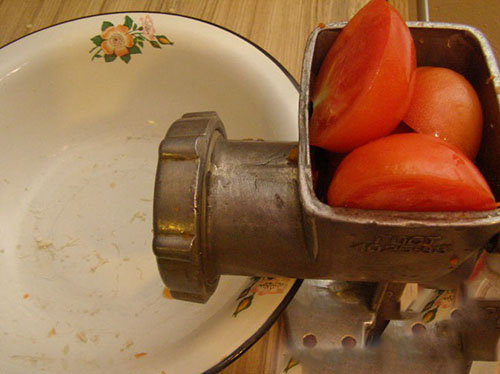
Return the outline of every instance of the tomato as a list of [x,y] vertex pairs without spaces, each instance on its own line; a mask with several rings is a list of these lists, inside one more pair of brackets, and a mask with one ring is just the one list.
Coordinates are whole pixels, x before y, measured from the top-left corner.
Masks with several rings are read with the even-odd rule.
[[415,82],[415,87],[408,111],[403,119],[406,124],[418,132],[436,136],[456,146],[472,160],[476,157],[481,141],[483,123],[481,105],[478,97],[473,87],[463,76],[449,69],[436,67],[420,67],[416,69]]
[[389,134],[402,119],[408,108],[412,92],[413,83],[412,76],[416,67],[415,47],[409,30],[402,18],[385,0],[372,0],[353,17],[341,32],[325,57],[314,85],[312,96],[313,111],[310,123],[310,144],[335,152],[347,152],[367,142]]
[[405,211],[462,211],[493,210],[497,206],[491,191],[480,172],[470,160],[456,148],[448,143],[432,136],[415,133],[393,135],[379,139],[358,148],[345,157],[337,169],[328,190],[328,203],[333,206],[371,209]]

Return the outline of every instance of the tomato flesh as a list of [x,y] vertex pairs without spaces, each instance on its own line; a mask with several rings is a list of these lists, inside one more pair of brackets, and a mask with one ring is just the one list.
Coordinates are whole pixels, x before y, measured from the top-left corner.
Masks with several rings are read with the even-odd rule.
[[471,84],[461,75],[452,70],[438,67],[420,67],[416,69],[415,82],[415,87],[408,111],[403,120],[409,126],[418,132],[435,136],[449,142],[457,147],[472,160],[476,157],[481,141],[483,123],[481,105],[477,94]]
[[313,111],[310,123],[310,144],[335,152],[347,152],[367,142],[389,134],[400,122],[408,108],[413,88],[413,74],[416,68],[415,47],[409,30],[402,18],[385,0],[372,0],[353,17],[341,32],[324,59],[315,83],[312,96]]
[[379,139],[356,149],[343,160],[336,171],[328,191],[328,203],[333,206],[369,209],[407,211],[466,211],[493,210],[497,206],[492,193],[480,172],[466,156],[450,144],[431,136],[414,133],[392,135]]

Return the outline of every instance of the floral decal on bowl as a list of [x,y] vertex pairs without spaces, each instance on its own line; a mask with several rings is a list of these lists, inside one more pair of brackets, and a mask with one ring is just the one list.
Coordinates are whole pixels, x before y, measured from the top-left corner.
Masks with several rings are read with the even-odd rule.
[[272,294],[281,294],[287,291],[291,279],[287,278],[259,277],[252,277],[252,282],[250,286],[243,290],[237,299],[239,302],[233,314],[233,317],[237,317],[239,313],[250,308],[255,296],[262,296]]
[[136,24],[131,17],[125,16],[124,24],[116,25],[108,21],[103,22],[101,28],[101,33],[90,39],[95,45],[89,52],[92,55],[91,60],[98,58],[103,58],[105,62],[112,62],[118,57],[126,63],[129,63],[133,54],[141,54],[145,43],[149,43],[154,48],[161,48],[161,45],[174,45],[165,35],[157,35],[151,15],[147,15],[143,18],[139,19],[141,25]]
[[435,320],[438,314],[441,316],[439,319],[447,319],[456,302],[456,296],[454,292],[450,290],[433,290],[433,296],[427,304],[423,307],[421,314],[422,322],[429,323]]
[[298,366],[299,364],[299,362],[293,358],[290,358],[285,368],[284,369],[283,373],[285,374],[289,374],[289,373],[293,368]]

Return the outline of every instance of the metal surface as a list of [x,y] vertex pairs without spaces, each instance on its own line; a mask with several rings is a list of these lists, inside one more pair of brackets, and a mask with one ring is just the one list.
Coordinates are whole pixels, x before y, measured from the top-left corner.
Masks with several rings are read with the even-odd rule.
[[[461,332],[457,325],[470,326],[466,321],[454,322],[444,322],[433,326],[415,325],[415,320],[391,321],[385,331],[376,344],[365,346],[369,330],[375,319],[375,313],[371,310],[366,293],[372,286],[365,284],[355,284],[352,288],[339,292],[331,291],[336,282],[306,280],[285,312],[287,337],[292,356],[296,360],[300,362],[304,374],[323,374],[338,373],[361,374],[371,373],[378,374],[434,374],[438,373],[449,374],[467,374],[470,366],[470,357],[463,349]],[[306,343],[304,336],[317,343],[312,346]],[[345,343],[349,337],[355,341],[354,345]],[[475,334],[475,339],[481,339],[481,335]]]
[[[422,321],[422,307],[428,303],[421,304],[418,311],[401,313],[406,320],[391,320],[382,335],[375,341],[369,341],[370,333],[377,324],[378,315],[391,316],[395,309],[389,312],[381,310],[382,303],[373,301],[385,299],[378,297],[370,301],[369,294],[377,295],[389,292],[390,285],[377,285],[374,294],[372,284],[355,282],[349,286],[344,285],[338,290],[337,282],[306,280],[285,312],[288,342],[294,359],[300,361],[305,374],[341,373],[358,374],[372,373],[379,374],[432,374],[439,373],[460,374],[469,372],[472,361],[497,361],[496,351],[500,330],[500,255],[487,255],[485,261],[485,266],[474,281],[467,283],[466,294],[462,296],[458,295],[450,318],[435,321],[429,324]],[[350,344],[345,344],[346,337],[350,337]],[[307,344],[311,339],[315,344]]]
[[208,165],[214,143],[218,137],[225,137],[225,131],[215,112],[202,112],[194,114],[187,114],[171,126],[160,146],[155,189],[154,210],[154,237],[153,248],[157,259],[161,277],[168,286],[173,297],[183,300],[201,302],[206,302],[217,286],[219,277],[214,269],[214,262],[206,260],[207,254],[204,234],[205,204],[205,184]]
[[304,348],[303,337],[308,334],[315,335],[317,343],[314,348],[321,351],[329,351],[333,349],[340,349],[344,347],[346,337],[350,337],[353,346],[364,347],[367,340],[367,330],[375,318],[375,313],[370,307],[370,285],[359,283],[349,283],[338,290],[336,281],[322,280],[305,280],[286,312],[287,322],[287,330],[292,338],[290,341],[294,343],[299,351]]
[[[457,292],[450,318],[439,320],[429,324],[423,322],[422,315],[430,300],[424,298],[410,310],[401,312],[398,305],[389,301],[390,308],[384,308],[384,301],[397,298],[398,290],[397,285],[390,283],[371,284],[367,283],[306,280],[285,312],[287,339],[292,356],[301,363],[304,374],[346,373],[353,374],[373,373],[378,374],[433,374],[437,373],[468,374],[473,361],[497,361],[497,345],[500,333],[500,254],[483,254],[473,277],[468,281],[462,292]],[[374,329],[386,318],[390,319],[382,335],[378,335],[376,340],[370,339]],[[346,337],[351,337],[356,344],[344,345]],[[306,338],[314,341],[314,345],[307,344]]]
[[430,20],[428,0],[417,0],[417,17],[419,21],[424,21],[428,22]]
[[387,326],[390,320],[401,320],[409,316],[403,316],[400,309],[400,299],[405,287],[405,283],[379,282],[375,288],[371,302],[370,309],[374,314],[374,319],[371,324],[367,327],[367,344],[372,344],[378,341],[379,337]]

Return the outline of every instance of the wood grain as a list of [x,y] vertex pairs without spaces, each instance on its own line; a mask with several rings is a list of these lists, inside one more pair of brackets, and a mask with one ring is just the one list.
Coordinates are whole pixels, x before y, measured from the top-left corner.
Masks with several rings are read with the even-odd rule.
[[[302,55],[308,35],[320,22],[326,23],[347,20],[368,1],[366,0],[138,0],[108,0],[104,1],[92,0],[83,1],[79,0],[0,0],[0,46],[12,41],[31,32],[65,21],[81,17],[109,12],[144,11],[154,11],[181,14],[206,20],[230,29],[253,41],[273,55],[298,81],[300,73]],[[252,373],[263,374],[282,373],[287,360],[283,318],[280,318],[258,343],[221,373],[226,374],[239,374]],[[416,13],[414,1],[406,0],[391,0],[391,2],[406,19],[414,19]]]
[[462,0],[458,2],[455,0],[429,0],[429,7],[430,19],[433,21],[450,22],[470,25],[475,27],[482,31],[486,36],[491,44],[497,57],[500,56],[500,2],[497,0]]

